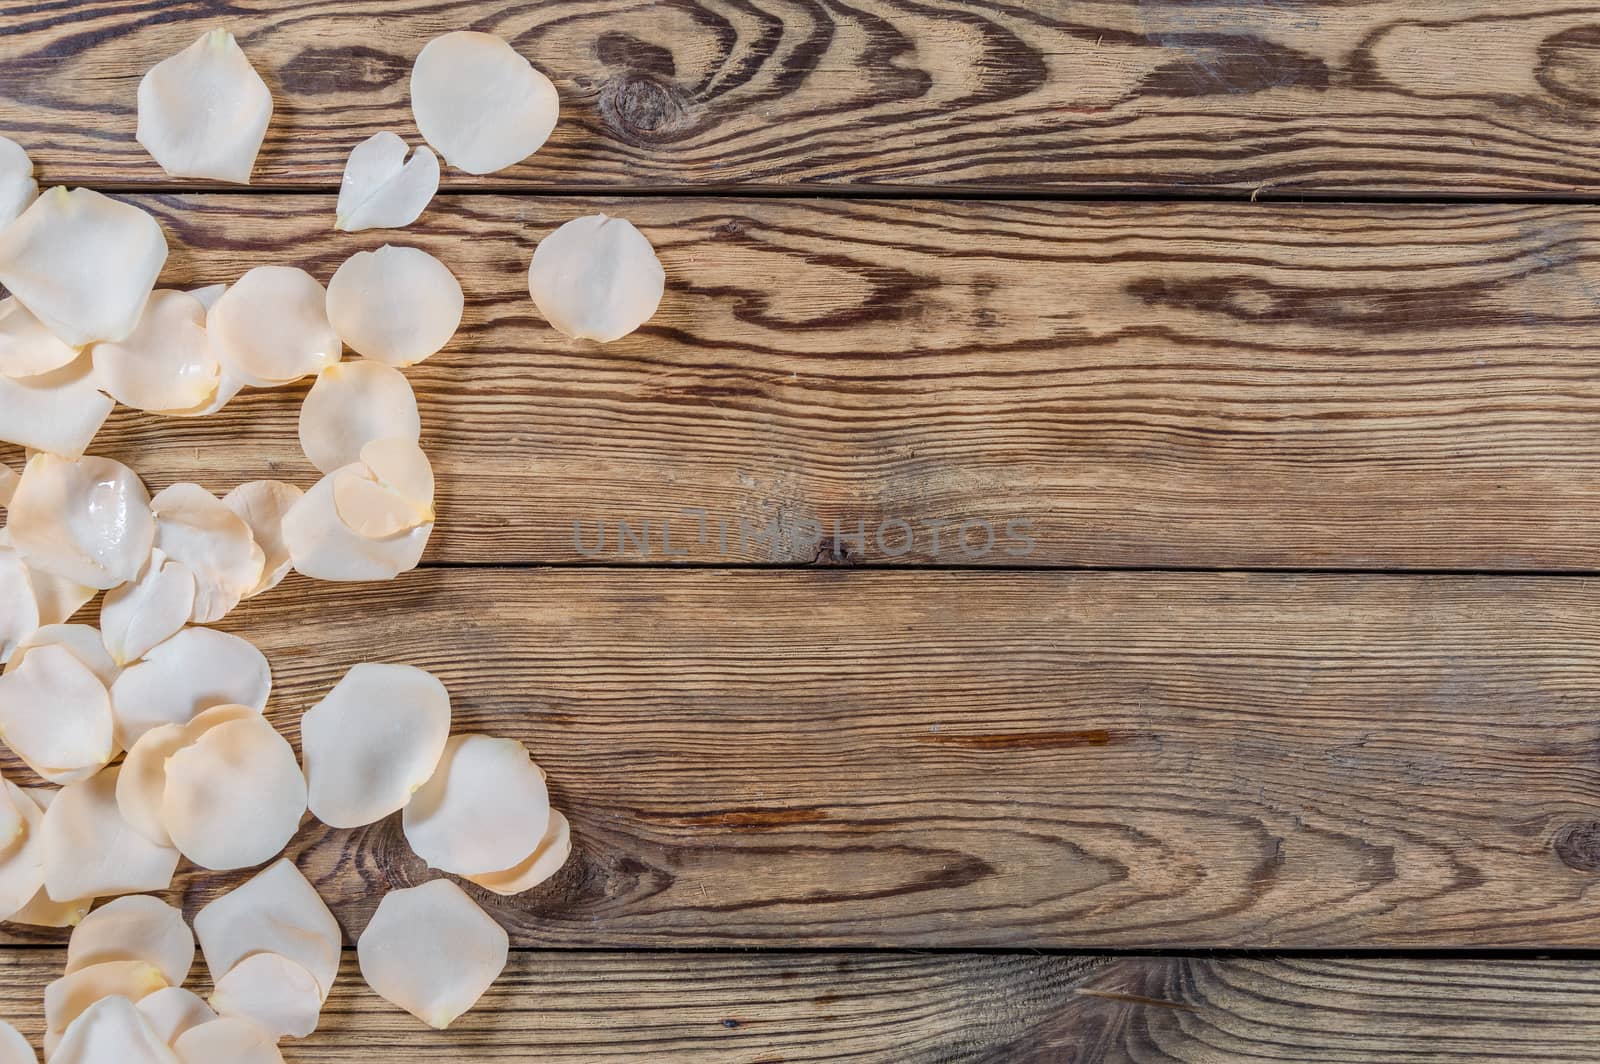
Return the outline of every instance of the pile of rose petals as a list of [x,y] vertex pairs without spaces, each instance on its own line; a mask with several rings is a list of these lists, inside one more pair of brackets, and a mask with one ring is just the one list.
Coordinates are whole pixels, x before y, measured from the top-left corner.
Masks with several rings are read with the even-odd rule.
[[[229,282],[186,291],[154,288],[168,257],[162,226],[143,209],[87,189],[38,188],[25,150],[0,139],[0,354],[0,439],[27,448],[21,471],[0,464],[0,739],[47,787],[0,780],[0,920],[73,929],[65,973],[45,990],[45,1058],[57,1064],[280,1062],[279,1041],[312,1035],[338,971],[343,932],[313,885],[282,855],[308,812],[333,828],[358,828],[399,813],[408,844],[430,866],[503,896],[525,892],[552,876],[571,853],[569,821],[551,806],[544,775],[519,741],[451,731],[451,697],[437,677],[405,664],[358,663],[301,718],[299,754],[267,718],[271,667],[249,639],[209,628],[289,574],[329,581],[390,580],[416,566],[433,529],[435,485],[416,397],[403,371],[445,348],[461,323],[465,296],[449,268],[424,250],[396,245],[354,253],[324,284],[295,265],[261,264]],[[418,55],[410,86],[416,126],[431,148],[383,131],[352,149],[339,194],[336,229],[401,228],[420,217],[439,187],[440,159],[473,175],[510,167],[538,150],[557,125],[556,88],[501,39],[465,31],[434,39]],[[301,448],[320,480],[247,482],[220,497],[198,483],[176,483],[151,496],[135,470],[89,450],[116,404],[170,418],[213,415],[245,388],[272,389],[310,378],[298,425]],[[376,993],[440,1029],[471,1007],[505,967],[508,936],[455,882],[439,879],[386,895],[357,943],[361,973]],[[217,29],[152,68],[139,85],[137,139],[170,175],[248,183],[272,115],[271,93],[231,34]],[[608,342],[635,330],[657,311],[665,276],[650,244],[630,223],[601,215],[566,223],[539,246],[529,272],[529,292],[552,326],[570,337]],[[181,864],[221,871],[267,867],[196,914],[192,935],[179,910],[146,893],[168,890]],[[0,1022],[0,1064],[36,1060],[25,1040]],[[197,937],[212,981],[209,1000],[185,989]],[[99,595],[98,626],[73,619]]]

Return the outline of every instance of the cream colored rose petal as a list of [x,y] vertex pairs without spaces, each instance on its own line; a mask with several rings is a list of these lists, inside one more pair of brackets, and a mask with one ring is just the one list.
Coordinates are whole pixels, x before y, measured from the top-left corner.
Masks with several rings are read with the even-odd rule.
[[248,1021],[224,1017],[189,1029],[174,1042],[172,1047],[180,1064],[284,1064],[282,1056],[271,1035]]
[[[11,923],[55,928],[74,927],[88,914],[95,901],[93,897],[58,903],[50,899],[43,886],[43,869],[41,864],[36,868],[40,886],[25,906],[6,919]],[[37,848],[44,811],[48,809],[57,791],[49,788],[22,788],[21,792],[32,802],[39,814],[38,824],[32,827],[34,843]],[[36,849],[35,856],[42,859],[42,849]],[[0,880],[5,876],[0,870]]]
[[111,689],[112,709],[116,722],[118,743],[127,749],[148,729],[164,723],[186,724],[202,711],[215,706],[237,704],[263,710],[271,690],[270,667],[261,652],[242,637],[205,628],[186,628],[146,654],[143,660],[125,669]]
[[0,300],[0,376],[23,377],[46,373],[67,365],[78,358],[81,349],[63,342],[47,329],[42,322],[15,298],[9,296]]
[[212,870],[228,870],[255,866],[279,854],[295,833],[306,808],[306,784],[292,748],[263,717],[232,720],[209,729],[167,761],[161,820],[179,851],[197,865]]
[[44,813],[38,804],[13,783],[5,781],[0,786],[4,790],[7,802],[20,816],[23,823],[21,836],[12,836],[8,846],[0,854],[0,920],[12,920],[16,914],[30,904],[44,884],[43,854],[41,836]]
[[410,83],[412,110],[422,136],[450,164],[469,173],[481,175],[501,170],[530,156],[547,140],[558,119],[559,99],[554,85],[505,41],[488,33],[460,31],[439,36],[423,47],[415,62]]
[[420,436],[420,419],[415,395],[405,376],[397,369],[375,362],[362,360],[335,364],[323,370],[303,401],[299,419],[299,438],[305,454],[317,468],[326,474],[358,461],[362,447],[375,440],[395,437],[416,441]]
[[222,294],[226,291],[227,284],[218,283],[188,290],[188,294],[197,299],[208,312]]
[[419,147],[407,162],[407,145],[397,134],[385,131],[374,135],[356,146],[350,153],[344,170],[336,208],[336,229],[352,232],[375,228],[399,228],[410,224],[417,219],[437,192],[440,178],[439,163],[432,150],[425,146]]
[[47,1030],[61,1033],[91,1005],[106,997],[119,996],[134,1002],[168,985],[158,968],[144,961],[128,960],[100,963],[74,970],[47,985],[45,992],[45,1013]]
[[500,895],[509,896],[524,893],[553,876],[566,863],[571,851],[570,825],[566,817],[557,810],[552,810],[546,835],[532,855],[517,867],[495,874],[466,877],[473,882]]
[[118,961],[140,961],[155,968],[167,985],[180,986],[186,979],[195,958],[195,940],[184,920],[182,912],[157,898],[146,895],[134,895],[116,899],[90,914],[73,932],[69,940],[65,972],[70,974],[94,965]]
[[31,650],[46,646],[59,646],[68,650],[93,672],[100,681],[109,688],[120,673],[120,668],[103,645],[101,634],[95,627],[85,624],[48,624],[40,627],[18,647],[8,667],[19,666]]
[[265,556],[244,519],[204,488],[190,482],[171,485],[152,498],[150,508],[156,519],[155,547],[193,573],[196,595],[190,619],[204,625],[220,620],[257,586],[263,577]]
[[[334,493],[335,480],[344,470],[323,478],[291,508],[283,523],[284,537],[297,571],[314,579],[337,581],[365,581],[388,580],[417,566],[432,530],[432,522],[425,523],[396,535],[377,539],[364,538],[340,519]],[[345,467],[362,473],[364,466]]]
[[28,568],[18,553],[7,545],[0,548],[0,663],[7,662],[21,643],[28,639],[39,626],[39,610]]
[[272,114],[272,100],[269,90],[229,32],[219,29],[208,32],[184,50],[160,62],[144,75],[138,89],[138,118],[136,138],[169,175],[247,184]]
[[316,1029],[323,1001],[318,982],[307,969],[294,961],[274,953],[264,952],[246,957],[219,979],[209,1000],[212,1008],[221,1016],[248,1020],[276,1038],[304,1038]]
[[332,475],[335,507],[340,521],[363,538],[381,539],[401,533],[433,520],[431,508],[425,509],[372,479],[359,463],[344,468]]
[[110,459],[91,457],[74,460],[41,453],[30,457],[8,510],[8,529],[13,545],[30,567],[86,587],[106,589],[137,578],[153,546],[155,525],[146,491],[134,471]]
[[[49,1059],[52,1064],[179,1064],[178,1057],[159,1039],[135,1004],[125,997],[113,996],[100,999],[83,1011],[60,1038]],[[222,1064],[218,1059],[205,1064]]]
[[377,481],[421,507],[432,509],[435,492],[435,480],[430,461],[420,447],[410,440],[397,438],[388,438],[373,441],[361,449],[360,459]]
[[293,566],[283,535],[283,520],[288,511],[305,493],[297,486],[280,481],[260,480],[241,484],[222,499],[223,503],[241,517],[250,528],[256,543],[264,551],[263,575],[254,588],[246,594],[245,599],[261,594],[280,583]]
[[555,329],[569,337],[609,343],[634,331],[656,313],[664,290],[664,271],[649,241],[630,222],[602,214],[570,220],[538,244],[529,269],[529,290],[539,310]]
[[8,505],[18,483],[20,479],[20,474],[10,466],[0,462],[0,508]]
[[342,344],[327,319],[325,289],[309,273],[295,267],[263,266],[250,270],[222,294],[208,312],[206,327],[212,350],[222,366],[224,375],[251,385],[269,387],[290,383],[339,362]]
[[195,601],[195,577],[186,566],[169,558],[160,548],[155,548],[138,580],[106,592],[100,611],[101,632],[105,647],[119,666],[135,662],[156,646],[175,635],[190,619]]
[[137,1003],[137,1008],[158,1038],[169,1045],[189,1029],[217,1019],[216,1013],[195,993],[177,986],[169,986],[147,995]]
[[459,326],[465,305],[462,289],[451,271],[435,257],[417,248],[386,245],[377,250],[357,252],[341,265],[329,282],[327,299],[329,320],[344,342],[367,359],[398,367],[419,363],[445,347]]
[[46,890],[54,901],[166,890],[170,885],[179,855],[175,849],[156,845],[132,829],[121,816],[115,795],[120,768],[114,766],[61,790],[45,812],[41,834],[42,855]]
[[96,594],[96,590],[50,574],[29,565],[16,550],[8,528],[0,526],[0,559],[6,558],[21,559],[34,594],[40,626],[65,622]]
[[119,811],[129,826],[154,843],[164,846],[173,845],[162,818],[167,760],[213,726],[260,713],[259,709],[241,705],[220,705],[206,710],[186,724],[163,724],[149,729],[131,746],[122,764],[117,784],[116,795]]
[[31,800],[27,798],[20,788],[15,788],[0,776],[0,862],[18,849],[26,842],[28,823],[25,815],[34,812],[36,808]]
[[322,899],[291,861],[283,858],[241,886],[206,905],[194,918],[194,928],[214,983],[249,955],[266,952],[279,954],[299,964],[313,975],[326,999],[338,973],[342,942],[340,927]]
[[443,1029],[472,1007],[504,969],[508,954],[508,935],[453,882],[437,879],[417,887],[392,891],[384,897],[358,942],[358,960],[363,977],[376,993],[437,1029]]
[[25,210],[37,196],[38,189],[33,174],[33,164],[25,150],[15,142],[5,137],[0,137],[0,228],[7,226]]
[[181,291],[159,290],[153,292],[135,331],[123,341],[94,344],[91,351],[97,385],[118,402],[142,411],[182,410],[209,403],[217,391],[222,367],[211,354],[204,326],[207,310],[197,298]]
[[0,376],[0,440],[68,458],[78,458],[88,448],[114,407],[114,401],[99,391],[90,356],[85,353],[64,367],[34,376],[16,378]]
[[449,695],[441,682],[426,671],[407,665],[367,663],[355,665],[321,702],[306,711],[301,720],[302,747],[311,813],[332,827],[349,828],[370,824],[401,809],[412,795],[434,772],[449,736],[451,717]]
[[155,219],[139,208],[90,190],[56,187],[39,196],[18,219],[0,231],[0,282],[62,341],[77,348],[102,340],[120,340],[132,333],[167,256],[167,243]]
[[433,868],[465,876],[494,873],[518,866],[536,850],[546,831],[551,813],[546,783],[521,742],[482,735],[456,735],[449,740],[434,775],[412,796],[403,813],[403,831],[414,852]]
[[0,680],[0,735],[8,747],[42,778],[57,784],[75,783],[103,767],[117,753],[109,698],[104,683],[75,655],[63,646],[45,646],[29,651],[21,663],[12,665]]
[[[38,1059],[29,1043],[15,1028],[5,1021],[0,1021],[0,1064],[37,1064]],[[3,184],[0,184],[0,195],[3,195]],[[0,176],[1,183],[4,176]]]

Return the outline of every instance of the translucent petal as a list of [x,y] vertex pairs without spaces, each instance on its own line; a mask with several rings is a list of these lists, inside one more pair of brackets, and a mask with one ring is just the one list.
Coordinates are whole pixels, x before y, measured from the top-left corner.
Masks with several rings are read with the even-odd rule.
[[45,1013],[47,1030],[61,1033],[91,1005],[105,997],[119,996],[134,1002],[168,985],[159,970],[148,962],[135,960],[104,962],[72,971],[47,985],[45,992]]
[[8,546],[0,547],[0,663],[8,661],[18,645],[27,639],[39,626],[39,610],[28,568],[16,551]]
[[74,783],[101,769],[116,753],[110,704],[105,686],[88,666],[64,646],[43,646],[28,652],[22,662],[9,668],[0,681],[0,737],[34,771],[49,782],[61,784]]
[[175,1041],[172,1047],[180,1064],[283,1064],[283,1058],[271,1036],[248,1021],[224,1017],[189,1029]]
[[213,353],[222,365],[224,375],[251,385],[271,388],[314,374],[340,360],[341,344],[327,318],[325,289],[308,273],[295,267],[263,266],[250,270],[219,297],[208,314],[206,327]]
[[376,993],[437,1029],[443,1029],[472,1007],[504,969],[508,953],[507,933],[450,880],[435,880],[416,887],[392,891],[384,897],[358,943],[358,960],[363,977]]
[[158,63],[142,78],[138,90],[137,139],[169,175],[247,184],[272,114],[271,94],[230,33],[219,29],[206,33],[186,49]]
[[416,441],[420,436],[420,420],[416,399],[408,380],[400,371],[380,363],[362,360],[335,364],[322,371],[303,402],[299,419],[299,438],[306,455],[317,468],[327,474],[359,460],[361,448],[373,440],[397,437]]
[[13,545],[31,567],[86,587],[106,589],[136,578],[149,555],[156,525],[149,509],[149,497],[137,476],[127,467],[110,459],[90,457],[75,460],[37,453],[28,462],[8,510],[8,528]]
[[265,557],[245,520],[204,488],[190,482],[171,485],[152,498],[150,507],[156,518],[155,546],[193,573],[196,591],[191,620],[202,625],[222,619],[263,577]]
[[366,663],[355,665],[324,699],[305,713],[301,720],[302,744],[311,812],[331,827],[350,828],[372,823],[403,808],[413,792],[433,775],[449,735],[451,716],[449,696],[443,684],[426,671],[407,665]]
[[179,750],[189,745],[209,728],[228,721],[259,714],[260,709],[239,705],[221,705],[205,710],[185,725],[165,724],[149,729],[130,748],[122,764],[117,784],[116,796],[120,813],[128,824],[146,838],[159,845],[170,846],[173,842],[164,824],[162,810],[165,792],[167,760]]
[[47,573],[27,565],[26,559],[16,552],[8,527],[0,527],[0,558],[20,559],[25,569],[36,602],[40,625],[64,623],[95,595],[96,590]]
[[405,498],[432,517],[435,488],[435,480],[430,461],[420,447],[411,441],[399,438],[389,438],[374,441],[361,449],[360,459],[375,481]]
[[120,669],[104,646],[100,632],[89,624],[48,624],[40,627],[18,647],[7,668],[19,666],[31,651],[39,647],[58,646],[67,649],[94,673],[101,683],[109,687],[120,673]]
[[264,952],[277,953],[301,965],[314,976],[325,999],[338,973],[342,941],[342,930],[320,896],[290,860],[281,860],[270,866],[249,881],[207,905],[194,918],[194,928],[214,982],[247,956]]
[[410,86],[413,113],[422,136],[450,164],[469,173],[482,175],[504,169],[532,155],[548,138],[558,119],[559,99],[554,85],[506,42],[488,33],[457,31],[435,38],[423,47],[414,64]]
[[0,231],[0,282],[62,341],[77,348],[101,340],[120,340],[132,333],[167,256],[167,243],[156,220],[142,209],[90,190],[56,187],[39,196],[18,219]]
[[373,228],[399,228],[410,224],[418,218],[437,191],[440,177],[439,163],[432,150],[425,146],[419,147],[407,162],[407,145],[397,134],[385,131],[374,135],[352,149],[345,166],[336,208],[336,229],[352,232]]
[[27,817],[38,810],[21,790],[0,777],[0,861],[4,860],[26,842],[29,821]]
[[570,825],[566,817],[557,810],[552,810],[546,834],[533,854],[517,867],[495,874],[467,877],[474,883],[501,895],[510,896],[528,891],[551,877],[565,864],[571,853]]
[[[156,1035],[134,1003],[123,997],[106,997],[89,1006],[68,1028],[50,1057],[51,1064],[179,1064],[177,1057]],[[217,1060],[206,1064],[220,1064]]]
[[119,743],[127,749],[148,729],[163,723],[186,724],[202,711],[214,706],[236,704],[263,709],[271,690],[271,674],[266,658],[250,643],[238,636],[205,628],[186,628],[146,654],[143,660],[126,668],[110,690]]
[[153,292],[135,331],[123,341],[97,344],[90,348],[97,385],[118,402],[135,409],[157,412],[192,408],[210,402],[217,390],[221,372],[220,363],[212,356],[204,327],[206,310],[198,299],[182,291],[158,290]]
[[27,208],[37,196],[37,184],[33,176],[33,165],[25,150],[9,138],[0,137],[0,228],[4,228]]
[[222,499],[223,503],[241,517],[250,528],[256,543],[264,552],[263,574],[256,587],[246,593],[245,599],[261,594],[279,584],[293,566],[283,535],[283,520],[288,511],[305,493],[296,486],[282,481],[260,480],[241,484]]
[[209,870],[228,870],[255,866],[278,855],[295,833],[306,808],[306,784],[292,748],[263,717],[237,719],[210,728],[168,760],[161,819],[179,852],[196,864]]
[[[87,915],[96,900],[92,897],[63,902],[52,901],[43,888],[43,869],[41,863],[36,870],[40,886],[26,905],[7,919],[12,923],[55,928],[76,926]],[[33,829],[34,842],[37,846],[44,811],[49,807],[57,791],[49,788],[22,788],[22,793],[30,799],[40,814],[39,823]],[[35,856],[42,860],[42,849],[37,849]],[[5,876],[0,870],[0,880]]]
[[529,290],[539,310],[554,328],[569,337],[609,343],[634,331],[656,313],[664,290],[664,271],[649,241],[630,222],[601,214],[570,220],[538,244],[529,269]]
[[[4,1021],[0,1021],[0,1064],[38,1064],[38,1059],[29,1043],[14,1027]],[[3,195],[3,175],[0,175],[0,195]]]
[[377,250],[357,252],[341,265],[328,283],[328,318],[345,343],[368,359],[398,367],[419,363],[445,347],[459,326],[465,305],[462,288],[450,270],[435,257],[417,248],[386,245]]
[[416,567],[433,527],[429,522],[394,536],[377,539],[365,538],[346,525],[339,517],[333,490],[335,475],[325,476],[293,506],[284,521],[284,537],[297,571],[314,579],[337,581],[362,581],[387,580]]
[[255,1024],[276,1038],[304,1038],[316,1029],[323,1001],[318,981],[303,966],[278,954],[266,952],[251,955],[241,961],[218,980],[209,1004],[221,1016],[243,1019]]
[[0,375],[23,377],[45,373],[69,364],[79,357],[80,349],[63,342],[47,329],[42,322],[15,298],[9,296],[0,300]]
[[64,367],[34,376],[15,378],[0,375],[0,439],[33,449],[72,458],[82,456],[115,406],[114,401],[99,391],[90,355],[84,354]]
[[89,915],[74,930],[69,941],[65,971],[69,974],[91,966],[116,961],[140,961],[155,968],[167,985],[180,986],[186,979],[195,958],[195,942],[181,911],[157,898],[146,895],[134,895],[115,899]]
[[20,479],[20,474],[8,465],[0,462],[0,507],[7,506]]
[[482,735],[456,735],[449,740],[434,774],[414,795],[403,811],[403,831],[414,852],[432,867],[463,876],[486,874],[514,868],[533,853],[545,835],[551,811],[545,782],[521,742]]
[[363,538],[380,539],[401,533],[433,520],[434,515],[431,506],[421,506],[378,482],[361,462],[346,467],[332,474],[335,507],[340,521]]
[[201,997],[190,991],[177,986],[170,986],[146,995],[136,1005],[158,1039],[169,1045],[191,1028],[216,1019],[216,1015]]
[[9,805],[19,813],[23,821],[23,831],[20,838],[13,836],[9,845],[0,855],[0,920],[8,920],[29,904],[43,886],[44,879],[42,837],[43,810],[12,782],[6,780],[3,785]]
[[46,891],[54,901],[166,890],[170,885],[179,855],[175,849],[157,846],[132,829],[121,816],[115,799],[119,768],[114,766],[61,790],[44,814],[41,839]]
[[106,648],[118,664],[125,665],[137,661],[153,648],[176,634],[188,621],[194,608],[195,578],[187,567],[167,557],[164,551],[156,548],[137,580],[106,592],[100,610],[101,633]]

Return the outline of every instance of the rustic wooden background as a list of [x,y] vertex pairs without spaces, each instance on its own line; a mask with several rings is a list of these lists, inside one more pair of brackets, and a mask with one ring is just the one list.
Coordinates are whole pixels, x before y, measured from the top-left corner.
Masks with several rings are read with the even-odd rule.
[[[121,191],[159,215],[172,244],[168,284],[227,282],[254,264],[298,262],[324,278],[355,249],[415,242],[449,262],[467,289],[467,319],[452,348],[412,372],[441,485],[441,518],[423,570],[387,586],[290,584],[228,620],[262,644],[276,671],[275,719],[285,730],[355,660],[395,660],[435,669],[454,692],[459,724],[527,740],[574,823],[575,857],[555,879],[519,900],[479,895],[520,948],[486,1004],[440,1035],[375,1000],[349,965],[315,1039],[288,1047],[290,1060],[1090,1062],[1594,1061],[1600,1041],[1600,483],[1600,4],[1519,3],[836,0],[252,0],[0,0],[0,131],[29,148],[45,181]],[[410,230],[334,233],[331,202],[348,148],[379,129],[414,138],[405,80],[424,41],[460,27],[499,32],[557,81],[564,119],[549,147],[487,179],[447,171],[445,192]],[[168,179],[133,140],[135,87],[148,66],[218,26],[233,30],[273,90],[277,111],[252,189],[216,189]],[[533,245],[563,219],[601,209],[633,218],[658,246],[671,278],[661,313],[637,335],[605,347],[564,341],[539,320],[524,287]],[[133,463],[151,483],[314,477],[295,442],[298,391],[251,394],[202,422],[116,416],[98,449]],[[353,938],[385,889],[427,876],[391,820],[355,833],[308,826],[294,850]],[[869,533],[891,519],[1029,521],[1030,554],[883,549]],[[0,956],[0,1010],[37,1036],[41,987],[60,967],[60,935],[9,935]],[[870,537],[696,538],[692,508],[713,528],[867,527]],[[175,893],[191,910],[243,877],[184,874]],[[615,520],[652,521],[651,553],[617,548]],[[612,524],[601,554],[575,543],[573,521]]]

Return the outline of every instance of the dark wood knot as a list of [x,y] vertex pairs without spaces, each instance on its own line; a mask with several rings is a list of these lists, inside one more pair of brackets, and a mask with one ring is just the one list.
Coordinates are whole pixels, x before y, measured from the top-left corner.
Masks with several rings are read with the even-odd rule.
[[1567,824],[1557,832],[1553,844],[1555,852],[1564,864],[1576,870],[1590,872],[1600,871],[1600,820],[1587,820]]
[[625,74],[611,79],[601,91],[600,112],[621,137],[633,143],[658,143],[671,139],[684,126],[685,110],[678,91],[674,86],[643,74]]

